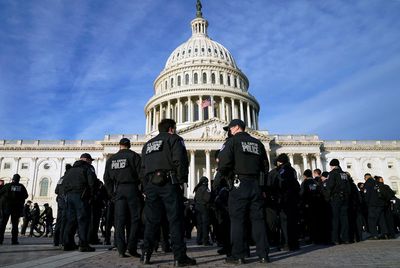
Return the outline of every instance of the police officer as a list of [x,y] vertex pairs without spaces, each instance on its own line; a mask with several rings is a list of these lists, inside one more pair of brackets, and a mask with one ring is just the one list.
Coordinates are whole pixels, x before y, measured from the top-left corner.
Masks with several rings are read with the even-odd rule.
[[48,203],[43,204],[44,208],[45,208],[41,215],[44,219],[44,221],[46,225],[46,232],[44,236],[45,237],[49,236],[49,232],[51,238],[53,235],[53,222],[54,220],[52,208],[50,207]]
[[264,145],[257,139],[245,132],[245,124],[242,120],[234,119],[224,128],[225,132],[229,130],[233,136],[226,141],[222,147],[218,156],[219,160],[218,170],[223,176],[227,176],[232,169],[234,174],[233,186],[229,196],[229,210],[231,221],[231,230],[232,256],[226,258],[226,263],[242,264],[246,255],[245,238],[245,226],[246,214],[251,216],[253,238],[256,243],[257,254],[261,263],[269,262],[268,254],[269,250],[265,227],[262,190],[260,186],[264,186],[264,177],[269,169],[268,161]]
[[26,234],[26,230],[28,225],[31,220],[31,205],[32,203],[29,199],[24,206],[23,211],[23,215],[22,213],[23,219],[23,223],[21,229],[21,235],[25,236]]
[[64,251],[73,250],[75,249],[74,235],[75,231],[75,223],[77,222],[78,226],[79,244],[79,251],[84,252],[90,252],[95,251],[95,248],[89,246],[88,239],[88,234],[90,222],[90,201],[93,195],[94,185],[96,177],[93,166],[91,164],[93,160],[90,154],[85,153],[81,155],[80,159],[74,163],[72,168],[68,170],[64,176],[63,183],[66,196],[66,200],[67,220],[64,235]]
[[[117,153],[107,160],[104,176],[105,186],[109,195],[115,199],[115,220],[116,244],[120,257],[128,257],[125,253],[128,249],[130,256],[139,257],[141,256],[137,253],[137,232],[140,219],[140,193],[138,187],[140,182],[139,177],[141,166],[141,159],[139,155],[130,149],[131,144],[130,140],[126,138],[122,138],[119,143],[120,149]],[[130,225],[128,237],[128,242],[125,241],[125,228],[128,224]]]
[[211,193],[208,187],[208,177],[201,177],[199,182],[194,189],[195,197],[194,196],[195,203],[195,207],[197,219],[197,244],[207,246],[211,245],[209,239],[210,212],[209,209],[210,207]]
[[145,226],[143,252],[141,260],[142,264],[149,264],[154,245],[156,232],[159,228],[161,213],[161,206],[165,207],[170,227],[171,239],[173,249],[175,266],[181,266],[196,265],[196,260],[189,258],[186,254],[186,247],[183,236],[184,232],[183,222],[184,223],[183,183],[187,183],[188,177],[188,160],[186,148],[183,139],[176,134],[176,122],[171,119],[163,119],[158,125],[159,134],[155,137],[149,140],[144,146],[142,152],[142,166],[145,198],[145,215],[146,221]]
[[338,244],[342,242],[346,244],[349,243],[349,230],[348,213],[349,199],[351,191],[351,188],[348,176],[341,168],[338,159],[332,159],[329,164],[331,169],[328,176],[327,185],[327,189],[330,203],[332,211],[332,241],[334,244]]
[[6,184],[1,188],[0,193],[0,198],[3,198],[3,211],[2,220],[0,224],[0,244],[2,244],[4,239],[4,234],[7,223],[11,215],[12,231],[12,245],[18,245],[18,223],[24,206],[25,200],[28,196],[27,190],[23,185],[19,183],[20,179],[20,174],[15,174],[12,179],[12,182]]

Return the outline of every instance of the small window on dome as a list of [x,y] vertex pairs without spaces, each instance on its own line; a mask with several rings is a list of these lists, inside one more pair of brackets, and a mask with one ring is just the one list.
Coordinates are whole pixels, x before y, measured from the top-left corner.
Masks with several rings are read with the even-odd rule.
[[204,47],[200,50],[203,52],[205,51]]
[[181,76],[178,76],[177,79],[177,85],[180,86],[181,86]]
[[237,78],[238,77],[234,76],[234,87],[237,88]]
[[188,51],[189,55],[191,53],[191,49],[189,49]]
[[220,74],[219,84],[220,83],[222,86],[223,84],[223,74]]
[[171,83],[171,88],[174,87],[174,80],[175,79],[171,78],[171,82],[170,85]]
[[182,55],[185,55],[185,51],[184,52],[183,50]]
[[205,84],[207,83],[207,74],[204,72],[202,76],[202,83]]
[[194,73],[194,78],[193,79],[194,81],[193,82],[194,84],[198,84],[198,74],[196,73]]
[[228,86],[231,86],[231,81],[229,73],[227,77],[227,82]]
[[165,81],[165,89],[167,89],[167,81]]
[[217,54],[218,54],[218,53],[217,49],[214,49],[214,53]]
[[177,57],[179,57],[180,53],[177,53]]
[[211,48],[208,48],[208,52],[211,53]]
[[211,78],[211,83],[214,84],[215,84],[215,75],[216,74],[212,73]]
[[198,51],[197,47],[196,49],[195,47],[195,53],[199,52]]
[[186,74],[185,77],[185,84],[188,85],[189,83],[189,74]]

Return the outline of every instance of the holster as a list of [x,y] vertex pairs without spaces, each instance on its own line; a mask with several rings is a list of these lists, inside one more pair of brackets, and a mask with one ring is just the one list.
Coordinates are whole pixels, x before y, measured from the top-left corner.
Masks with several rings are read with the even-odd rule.
[[164,185],[169,181],[168,175],[165,171],[159,170],[161,171],[157,171],[150,175],[150,182],[155,185],[159,186],[163,186]]
[[175,171],[168,171],[167,176],[169,180],[170,180],[173,185],[179,184],[180,183],[178,179],[177,175]]

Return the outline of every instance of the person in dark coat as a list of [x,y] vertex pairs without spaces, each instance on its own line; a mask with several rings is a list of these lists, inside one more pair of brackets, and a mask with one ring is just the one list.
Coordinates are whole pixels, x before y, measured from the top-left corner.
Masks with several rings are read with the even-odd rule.
[[201,177],[199,182],[194,189],[195,197],[194,196],[195,203],[195,207],[197,218],[197,244],[207,246],[211,245],[209,239],[210,217],[210,209],[211,193],[208,187],[208,177]]
[[31,220],[31,206],[32,202],[28,200],[24,206],[23,213],[23,223],[21,229],[21,235],[25,236],[27,227],[29,223]]
[[45,208],[40,217],[43,217],[44,221],[46,225],[46,232],[44,236],[44,237],[48,237],[48,236],[52,237],[53,235],[53,220],[54,222],[53,211],[51,207],[50,207],[48,203],[43,204],[44,208]]
[[13,245],[19,244],[18,241],[18,225],[20,216],[21,216],[25,201],[28,196],[27,190],[23,185],[19,183],[20,179],[20,174],[15,174],[12,179],[12,182],[4,185],[0,190],[0,196],[3,200],[2,202],[3,207],[2,220],[0,224],[0,244],[2,244],[4,239],[4,234],[7,223],[11,216],[12,230],[12,237],[11,241]]
[[32,219],[30,227],[30,232],[29,236],[31,237],[33,236],[33,232],[36,227],[37,229],[37,224],[39,223],[40,217],[40,209],[38,203],[34,203],[33,208],[31,211],[31,219]]

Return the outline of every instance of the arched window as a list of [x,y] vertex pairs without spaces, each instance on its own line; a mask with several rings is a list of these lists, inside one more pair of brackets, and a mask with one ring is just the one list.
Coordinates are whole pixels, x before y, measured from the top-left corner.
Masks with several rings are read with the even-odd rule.
[[202,76],[202,83],[205,84],[207,83],[207,74],[204,72]]
[[40,183],[40,191],[39,196],[48,196],[49,180],[48,178],[43,178]]
[[223,79],[224,81],[223,76],[223,74],[220,74],[220,80],[219,82],[222,86],[223,84]]
[[189,74],[186,74],[185,77],[185,84],[188,85],[189,85]]
[[165,89],[167,89],[167,81],[165,81]]
[[234,76],[234,87],[237,88],[237,78],[238,77]]
[[181,86],[181,76],[178,76],[177,79],[177,85],[180,86]]
[[196,72],[194,75],[194,84],[198,84],[198,75]]
[[174,80],[175,79],[171,78],[171,83],[170,84],[172,89],[174,86]]
[[214,84],[215,84],[215,75],[216,74],[212,73],[211,78],[211,83]]
[[230,75],[228,74],[227,78],[227,82],[228,86],[232,86],[231,85]]
[[193,119],[194,121],[198,121],[199,119],[199,107],[198,105],[194,105],[193,114]]
[[188,103],[185,103],[183,109],[183,122],[185,122],[189,121],[189,115],[188,117],[189,109]]

